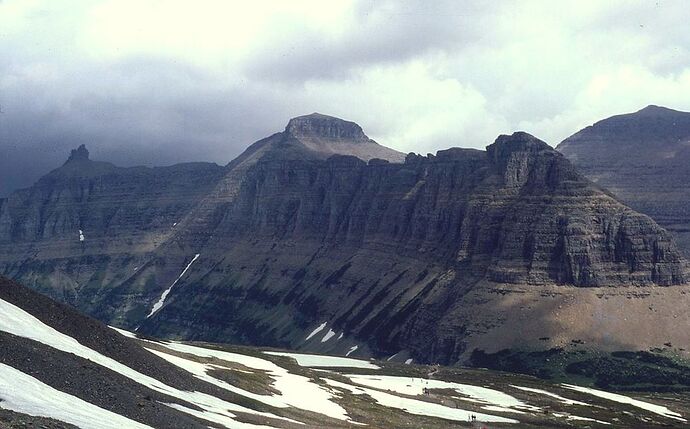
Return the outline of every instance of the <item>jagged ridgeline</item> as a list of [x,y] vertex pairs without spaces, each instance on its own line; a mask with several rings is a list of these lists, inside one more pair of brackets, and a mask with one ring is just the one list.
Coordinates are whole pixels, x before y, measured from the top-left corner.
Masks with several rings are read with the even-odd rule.
[[122,168],[89,160],[84,148],[76,151],[64,166],[50,173],[31,188],[14,193],[0,206],[0,272],[107,322],[156,336],[285,347],[358,356],[392,356],[401,360],[452,363],[466,360],[474,350],[493,352],[506,348],[544,349],[585,345],[608,350],[633,350],[687,343],[687,265],[669,234],[648,217],[634,211],[576,171],[567,159],[543,142],[523,132],[500,137],[484,151],[453,148],[429,156],[405,155],[371,141],[357,124],[318,114],[291,119],[285,130],[257,142],[224,168],[211,164],[186,164],[163,168]]

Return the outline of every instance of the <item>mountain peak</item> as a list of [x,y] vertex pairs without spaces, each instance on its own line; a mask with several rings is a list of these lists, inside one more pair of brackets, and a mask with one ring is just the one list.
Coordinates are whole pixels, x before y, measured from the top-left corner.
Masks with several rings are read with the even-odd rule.
[[672,109],[661,106],[653,105],[649,105],[644,108],[636,112],[638,114],[654,116],[669,114],[680,113],[680,112]]
[[72,149],[69,157],[65,164],[75,161],[84,160],[89,160],[89,152],[86,148],[84,144],[83,144],[78,147],[79,148],[73,149]]
[[512,153],[517,152],[540,152],[546,150],[553,150],[547,143],[526,132],[519,131],[514,133],[511,135],[500,135],[496,138],[495,142],[487,147],[487,151],[494,159],[505,158]]
[[311,138],[341,139],[370,141],[358,124],[338,118],[318,113],[311,114],[292,118],[288,123],[284,132],[296,138],[304,137]]

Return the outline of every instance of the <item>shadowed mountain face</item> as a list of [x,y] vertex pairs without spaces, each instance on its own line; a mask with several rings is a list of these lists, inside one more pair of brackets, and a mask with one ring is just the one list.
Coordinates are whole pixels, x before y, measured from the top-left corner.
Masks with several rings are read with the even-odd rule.
[[[464,359],[475,347],[492,352],[507,347],[549,348],[580,340],[614,350],[687,343],[687,334],[676,326],[687,300],[684,293],[687,274],[684,260],[667,233],[649,218],[632,211],[578,173],[562,155],[526,132],[500,137],[484,151],[452,148],[426,157],[410,154],[400,164],[381,159],[379,154],[395,161],[399,154],[370,141],[356,124],[316,114],[291,120],[285,130],[256,143],[219,173],[219,167],[211,166],[207,175],[194,171],[178,186],[200,183],[183,203],[166,202],[177,210],[174,218],[161,218],[167,211],[146,212],[157,199],[133,200],[126,212],[139,219],[134,210],[144,210],[146,222],[139,235],[123,240],[129,224],[116,216],[104,224],[96,201],[119,201],[121,194],[109,195],[110,186],[98,188],[102,175],[91,176],[72,189],[71,180],[43,179],[34,187],[13,195],[0,209],[1,272],[78,307],[103,320],[153,335],[287,347],[345,354],[354,347],[364,356],[411,356],[420,361],[453,363]],[[641,293],[644,308],[663,307],[663,314],[636,312],[636,320],[623,323],[627,299]],[[147,183],[130,178],[128,170],[101,163],[99,169],[114,169],[121,175],[115,183]],[[77,162],[89,163],[78,170],[91,171],[92,164],[80,157],[45,177],[72,177],[63,170]],[[56,222],[75,212],[79,223]],[[164,178],[171,195],[177,195],[172,178]],[[75,194],[85,209],[74,211]],[[154,195],[163,185],[145,188]],[[154,177],[162,170],[146,171]],[[86,192],[94,186],[102,193]]]
[[690,113],[682,112],[656,106],[649,106],[637,112],[613,117],[601,121],[580,131],[562,142],[557,148],[589,178],[610,190],[634,209],[646,214],[670,231],[685,253],[690,255]]

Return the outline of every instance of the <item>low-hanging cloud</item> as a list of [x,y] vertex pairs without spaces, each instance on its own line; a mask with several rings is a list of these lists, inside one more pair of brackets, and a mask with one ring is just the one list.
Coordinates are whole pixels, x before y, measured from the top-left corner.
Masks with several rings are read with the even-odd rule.
[[686,26],[690,14],[684,1],[649,2],[545,1],[463,2],[310,0],[241,2],[237,1],[82,0],[78,2],[9,0],[0,1],[0,196],[32,183],[36,178],[63,163],[70,149],[86,143],[94,158],[125,165],[160,165],[188,161],[227,163],[252,142],[281,129],[290,117],[317,111],[359,122],[371,137],[398,150],[425,153],[452,146],[485,147],[499,134],[524,129],[553,144],[600,118],[657,104],[684,110],[690,110],[690,33]]

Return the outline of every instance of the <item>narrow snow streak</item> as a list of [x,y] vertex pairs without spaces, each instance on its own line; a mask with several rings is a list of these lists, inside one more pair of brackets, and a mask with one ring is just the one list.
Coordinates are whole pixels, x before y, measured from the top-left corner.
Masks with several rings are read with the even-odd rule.
[[565,388],[584,393],[617,402],[631,405],[654,413],[662,416],[684,422],[688,421],[679,414],[679,413],[671,411],[667,407],[653,404],[634,399],[623,395],[602,391],[585,387],[567,384],[562,384]]
[[315,329],[306,337],[305,341],[307,341],[320,332],[326,327],[327,323],[328,322],[324,322]]
[[164,291],[159,299],[153,306],[150,312],[145,318],[150,318],[154,314],[162,307],[168,295],[176,284],[184,275],[188,271],[191,266],[198,258],[201,254],[196,254],[186,267],[174,282]]
[[566,420],[575,421],[590,421],[606,425],[611,425],[611,423],[591,418],[583,417],[575,415],[573,415],[565,413],[552,413],[553,416],[557,417],[566,418]]
[[540,389],[524,387],[515,385],[511,385],[511,387],[521,390],[529,392],[538,393],[558,400],[567,405],[576,405],[589,406],[589,404],[579,401],[566,398],[548,391],[542,390]]
[[0,363],[0,408],[33,416],[52,418],[85,429],[151,429],[150,427],[104,409],[73,396],[55,389],[28,375],[10,366]]
[[324,336],[321,341],[322,343],[326,342],[332,338],[334,335],[335,337],[336,332],[331,329],[329,329],[329,330]]
[[423,401],[399,396],[373,389],[355,386],[330,379],[322,378],[328,385],[348,391],[354,394],[364,394],[369,396],[374,399],[377,403],[386,407],[399,409],[411,414],[435,417],[451,420],[467,422],[471,415],[475,415],[478,421],[486,422],[507,423],[520,423],[516,420],[486,414],[478,413],[456,408],[452,408],[436,403]]
[[356,346],[351,347],[348,352],[347,352],[345,356],[347,357],[348,356],[352,353],[358,349],[358,345],[354,345]]
[[324,367],[358,368],[378,370],[380,367],[367,361],[351,358],[319,355],[282,352],[272,352],[266,351],[265,354],[280,356],[287,356],[296,360],[298,365],[305,367],[311,367],[315,368]]
[[135,333],[118,328],[108,325],[109,328],[128,338],[136,339],[138,338]]

